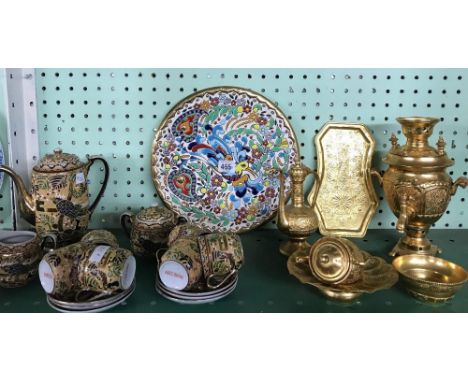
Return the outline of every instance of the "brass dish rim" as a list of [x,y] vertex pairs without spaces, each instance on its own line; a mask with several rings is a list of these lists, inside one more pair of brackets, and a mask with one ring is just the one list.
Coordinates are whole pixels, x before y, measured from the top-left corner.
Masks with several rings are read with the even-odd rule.
[[[223,86],[217,86],[205,88],[189,94],[176,103],[165,115],[158,127],[153,129],[154,135],[151,147],[151,174],[153,183],[160,200],[162,201],[163,205],[178,216],[183,216],[177,213],[167,201],[162,196],[155,172],[156,162],[154,152],[159,142],[162,129],[172,117],[176,110],[192,99],[206,93],[212,93],[220,91],[228,92],[233,91],[243,92],[252,97],[257,97],[259,101],[263,102],[269,107],[274,110],[283,118],[285,125],[291,132],[291,138],[295,146],[291,148],[296,150],[297,158],[301,157],[300,149],[296,133],[292,125],[283,110],[272,101],[260,93],[252,89],[238,86],[232,86],[227,85]],[[269,217],[268,215],[262,223],[254,224],[248,228],[226,231],[239,234],[252,231],[265,225],[274,219],[278,211],[279,207],[271,213]],[[290,188],[286,195],[286,202],[288,201],[292,190]],[[199,228],[201,227],[195,222],[189,222]]]
[[[392,265],[401,276],[410,280],[423,284],[429,285],[448,286],[446,287],[453,286],[458,286],[462,285],[468,281],[468,272],[461,266],[453,262],[443,259],[428,255],[410,254],[404,255],[399,256],[392,261]],[[414,258],[414,257],[425,258],[434,258],[456,268],[458,268],[464,271],[465,275],[464,279],[456,282],[446,282],[434,281],[425,279],[417,278],[410,276],[400,269],[398,265],[394,265],[399,262],[404,261],[399,259],[411,257]]]

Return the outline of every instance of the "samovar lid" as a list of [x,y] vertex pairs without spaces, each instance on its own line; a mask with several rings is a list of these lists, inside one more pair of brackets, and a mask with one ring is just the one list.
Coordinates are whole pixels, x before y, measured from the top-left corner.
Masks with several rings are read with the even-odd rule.
[[46,154],[33,168],[34,171],[41,172],[61,172],[73,170],[80,168],[84,165],[80,160],[75,154],[63,153],[61,149],[55,149],[53,154]]
[[408,141],[403,145],[398,145],[398,139],[393,133],[390,139],[392,147],[383,159],[383,162],[396,167],[404,167],[416,170],[419,168],[445,168],[453,165],[454,161],[448,157],[445,151],[445,142],[442,135],[439,135],[436,148],[429,145],[428,139],[432,134],[434,125],[440,120],[436,118],[424,117],[402,117],[396,119],[402,126],[402,131]]

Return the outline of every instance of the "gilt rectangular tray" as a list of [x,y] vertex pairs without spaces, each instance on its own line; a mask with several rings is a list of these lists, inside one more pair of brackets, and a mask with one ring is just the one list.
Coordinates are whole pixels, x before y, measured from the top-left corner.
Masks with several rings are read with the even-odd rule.
[[309,202],[316,212],[321,235],[352,237],[364,237],[371,219],[378,205],[378,200],[371,179],[371,163],[375,145],[375,141],[367,127],[361,124],[350,124],[326,123],[315,138],[317,157],[317,170],[319,181],[315,183],[308,197]]

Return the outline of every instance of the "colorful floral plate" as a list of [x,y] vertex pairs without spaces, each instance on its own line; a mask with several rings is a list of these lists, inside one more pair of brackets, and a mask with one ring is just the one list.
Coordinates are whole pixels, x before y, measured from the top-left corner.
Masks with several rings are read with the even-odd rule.
[[[152,150],[152,170],[154,183],[163,202],[179,215],[198,227],[214,232],[244,232],[255,228],[272,218],[278,207],[279,197],[278,170],[287,172],[299,154],[296,138],[287,118],[274,104],[259,94],[245,89],[233,87],[221,87],[202,90],[184,99],[170,111],[156,132]],[[285,188],[288,196],[290,187],[288,182]]]

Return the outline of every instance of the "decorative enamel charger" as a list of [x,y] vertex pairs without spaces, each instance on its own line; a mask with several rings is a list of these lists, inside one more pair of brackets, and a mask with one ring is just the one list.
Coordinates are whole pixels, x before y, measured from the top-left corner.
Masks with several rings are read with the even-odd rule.
[[[273,217],[279,205],[279,169],[287,173],[299,154],[296,138],[286,116],[271,102],[259,94],[245,89],[234,87],[220,87],[207,89],[193,94],[179,102],[168,114],[156,132],[152,150],[152,167],[154,183],[163,202],[175,212],[193,224],[213,232],[241,232],[253,229]],[[290,189],[289,180],[285,188],[288,196]]]

